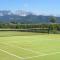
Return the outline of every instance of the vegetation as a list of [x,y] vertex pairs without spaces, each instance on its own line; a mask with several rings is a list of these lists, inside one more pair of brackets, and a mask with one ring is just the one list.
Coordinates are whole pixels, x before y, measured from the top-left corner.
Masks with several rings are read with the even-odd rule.
[[4,30],[4,28],[6,32],[6,28],[8,30],[9,28],[11,32],[13,28],[15,32],[16,31],[18,31],[16,30],[21,31],[34,32],[47,33],[59,33],[60,29],[60,24],[56,23],[57,19],[56,17],[52,16],[49,17],[49,18],[49,22],[51,23],[47,23],[43,24],[45,23],[41,24],[43,23],[37,24],[30,23],[32,24],[26,23],[27,24],[23,23],[19,23],[14,20],[8,23],[6,23],[0,22],[0,31]]
[[50,22],[52,23],[56,23],[56,17],[52,16],[50,18]]
[[4,29],[6,30],[7,29],[13,30],[12,29],[20,31],[24,31],[31,32],[35,32],[48,33],[53,32],[58,33],[56,32],[60,31],[60,24],[53,23],[51,24],[24,24],[12,23],[0,23],[0,31]]
[[50,18],[51,26],[50,24],[51,27],[49,28],[53,27],[52,28],[53,33],[56,33],[57,28],[55,22],[56,24],[56,19],[57,21],[56,17],[52,16]]

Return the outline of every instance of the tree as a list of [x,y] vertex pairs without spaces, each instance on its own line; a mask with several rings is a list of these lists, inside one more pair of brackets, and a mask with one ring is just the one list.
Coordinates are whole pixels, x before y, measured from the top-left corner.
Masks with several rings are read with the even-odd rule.
[[56,21],[56,17],[52,16],[51,16],[49,20],[51,23],[51,25],[49,27],[49,32],[52,26],[53,33],[57,32],[56,31],[56,23],[55,25]]
[[52,16],[50,18],[50,22],[53,23],[57,22],[56,21],[56,17]]

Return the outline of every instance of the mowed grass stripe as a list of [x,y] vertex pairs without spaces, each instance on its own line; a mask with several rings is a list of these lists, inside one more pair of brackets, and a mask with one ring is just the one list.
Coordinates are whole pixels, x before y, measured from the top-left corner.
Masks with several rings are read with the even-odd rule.
[[53,55],[60,54],[60,52],[55,52],[53,53],[47,54],[43,54],[36,56],[26,58],[26,59],[37,58],[42,56],[45,57],[43,56]]
[[[1,43],[0,43],[0,47],[1,49],[10,53],[12,53],[16,55],[24,58],[24,60],[60,60],[60,35],[57,34],[53,35],[55,34],[51,34],[47,35],[49,34],[43,35],[39,34],[41,35],[29,35],[28,37],[29,32],[25,37],[24,33],[23,36],[22,36],[18,36],[19,35],[17,34],[17,36],[16,36],[7,37],[9,36],[4,37],[0,37],[0,42],[3,42]],[[13,59],[17,60],[18,60],[18,59],[18,58],[14,56],[10,56],[6,53],[5,55],[3,52],[4,51],[0,51],[1,52],[3,53],[0,53],[0,57],[1,59],[0,60],[9,60],[8,58],[12,57],[12,59],[11,60],[15,60]],[[11,33],[8,32],[6,32],[8,36],[10,34],[10,33],[15,34],[17,33],[10,32]],[[45,54],[40,54],[39,52],[44,53]],[[30,49],[33,50],[31,51],[27,51]],[[6,59],[2,59],[5,58],[4,55],[5,56],[6,54]],[[38,51],[37,55],[35,52],[37,51]],[[20,31],[19,33],[20,35],[23,33],[20,34]],[[36,51],[34,52],[32,52],[32,51]],[[19,60],[23,60],[21,59],[19,59]],[[6,44],[8,45],[5,45]],[[26,49],[28,50],[25,50]]]
[[11,45],[12,46],[3,44],[0,43],[0,45],[1,49],[5,50],[14,54],[20,56],[24,58],[29,57],[35,56],[39,54],[33,53],[30,51],[26,51],[22,49],[20,49],[15,46],[15,47]]
[[[12,44],[1,42],[0,43],[10,46],[14,48],[15,46],[17,49],[21,49],[32,52],[39,55],[40,54],[46,54],[41,52],[44,51],[44,49],[39,50],[41,51],[36,51],[29,49],[17,46],[14,44]],[[56,52],[57,50],[57,48],[53,48],[51,51],[51,47],[50,49],[45,49],[46,52],[47,50],[49,54],[51,52],[49,51]]]
[[48,54],[43,54],[31,57],[27,57],[27,58],[20,57],[14,54],[8,52],[4,50],[0,49],[2,51],[8,54],[18,58],[21,59],[26,59],[37,58],[41,56],[45,56],[49,55],[60,54],[60,52],[56,52]]
[[[37,50],[39,51],[37,53],[41,53],[42,52],[43,53],[45,49],[46,52],[47,52],[46,49],[44,47],[47,47],[50,48],[49,50],[49,52],[50,50],[52,51],[53,50],[53,48],[51,48],[52,47],[52,45],[50,45],[51,44],[50,42],[53,42],[53,45],[55,44],[55,40],[48,40],[46,41],[46,39],[44,40],[39,41],[39,40],[36,41],[36,40],[32,42],[32,44],[34,44],[33,48],[34,48],[34,46],[36,46],[36,44],[35,43],[37,43],[38,46],[38,49]],[[20,37],[16,37],[16,38],[14,37],[13,38],[15,38],[15,40],[18,38],[19,39],[19,38],[22,38],[23,40],[17,40],[19,43],[17,43],[17,45],[19,44],[21,44],[21,41],[29,41],[29,40],[24,40],[24,38],[27,38],[27,37],[24,37],[24,36],[21,37],[21,36]],[[46,46],[41,47],[41,46],[46,44],[46,42],[49,42],[49,45],[46,45]],[[14,42],[14,39],[13,40],[11,40],[11,42],[10,42],[10,40],[8,40],[9,43],[12,43],[12,44],[9,45],[12,45],[13,44],[12,41]],[[28,38],[32,38],[33,37],[34,40],[34,36],[30,36]],[[26,44],[26,42],[25,42],[25,44],[24,43],[21,46],[24,46]],[[43,51],[42,50],[40,50],[40,48],[44,48]],[[42,41],[42,45],[38,45],[38,44],[41,44],[41,41]],[[58,42],[58,40],[56,40],[56,43]],[[38,37],[39,38],[39,36],[35,37],[36,38]],[[50,45],[51,47],[48,46]],[[31,39],[30,41],[32,41]],[[14,44],[15,46],[17,46]],[[34,49],[33,51],[35,51]],[[12,37],[9,37],[12,38]],[[32,48],[32,46],[31,47]],[[55,47],[53,46],[53,47]],[[24,47],[24,48],[26,48]],[[44,36],[44,35],[43,35]],[[24,37],[24,38],[23,38]],[[42,38],[43,39],[43,38]],[[4,41],[5,42],[5,41]],[[27,43],[28,43],[28,42]],[[31,43],[31,42],[30,42]],[[17,48],[17,47],[16,47]],[[37,47],[36,47],[37,48]],[[39,48],[40,47],[40,48]],[[38,49],[39,49],[39,50]],[[52,50],[51,50],[52,49]]]
[[0,51],[1,51],[7,54],[15,57],[19,59],[22,59],[23,60],[24,58],[11,53],[6,51],[2,49],[0,49]]
[[15,46],[17,49],[21,49],[32,52],[32,53],[39,54],[41,52],[30,50],[32,49],[29,49],[17,46],[15,45],[14,47],[14,44],[9,45],[8,43],[0,42],[0,43],[4,44],[8,46],[10,46],[14,48]]

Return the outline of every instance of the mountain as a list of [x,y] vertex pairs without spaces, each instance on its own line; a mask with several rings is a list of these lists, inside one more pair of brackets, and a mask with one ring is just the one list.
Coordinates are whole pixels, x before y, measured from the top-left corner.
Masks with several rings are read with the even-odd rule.
[[31,14],[33,13],[21,10],[17,10],[15,13],[15,15],[24,16],[26,16]]
[[0,16],[9,15],[13,14],[12,13],[11,11],[7,10],[0,10]]
[[[13,12],[6,10],[1,10],[0,13],[0,22],[9,23],[7,22],[15,21],[19,23],[35,23],[33,24],[38,23],[49,23],[49,17],[51,16],[38,15],[33,14],[33,13],[20,10],[17,11],[13,13]],[[60,17],[55,17],[57,18],[56,23],[60,23]]]

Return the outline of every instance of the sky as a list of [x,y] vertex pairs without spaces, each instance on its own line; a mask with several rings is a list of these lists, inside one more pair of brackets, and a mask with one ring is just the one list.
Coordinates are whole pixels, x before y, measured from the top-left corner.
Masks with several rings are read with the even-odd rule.
[[37,14],[46,15],[60,15],[60,0],[0,0],[0,10],[13,10],[11,11],[20,10],[29,11]]

